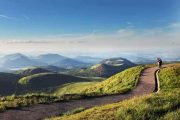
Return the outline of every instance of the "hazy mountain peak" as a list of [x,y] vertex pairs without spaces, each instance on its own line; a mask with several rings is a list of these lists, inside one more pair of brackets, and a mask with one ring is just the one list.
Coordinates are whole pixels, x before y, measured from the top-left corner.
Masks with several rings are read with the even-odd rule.
[[46,54],[42,54],[38,56],[41,57],[53,57],[51,56],[56,57],[54,56],[61,57],[65,57],[63,56],[58,54],[52,53],[48,53]]
[[12,60],[20,58],[26,58],[26,56],[20,53],[16,53],[12,54],[9,54],[3,57],[3,59],[8,60]]
[[126,64],[134,64],[135,66],[135,64],[124,58],[119,57],[117,58],[112,58],[106,59],[102,61],[101,60],[101,64],[105,64],[113,66],[120,66]]

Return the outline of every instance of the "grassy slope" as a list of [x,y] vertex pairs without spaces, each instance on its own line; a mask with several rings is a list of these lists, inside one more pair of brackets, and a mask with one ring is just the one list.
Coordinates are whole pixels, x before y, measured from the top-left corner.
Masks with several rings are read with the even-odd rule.
[[139,76],[141,72],[144,68],[145,67],[139,66],[137,67],[130,68],[111,77],[101,82],[95,82],[77,83],[64,85],[64,86],[57,89],[57,90],[53,93],[57,95],[66,94],[75,94],[73,93],[82,94],[86,94],[95,96],[100,95],[106,95],[111,94],[124,93],[128,91],[129,91],[135,87],[137,82],[139,78]]
[[[54,95],[71,94],[86,94],[95,96],[100,95],[115,94],[120,93],[124,93],[128,91],[129,91],[135,87],[137,82],[139,78],[140,73],[144,67],[140,66],[136,67],[130,68],[111,77],[101,82],[85,82],[88,81],[94,81],[91,79],[98,79],[95,81],[101,81],[101,79],[99,78],[82,78],[59,74],[51,73],[44,73],[36,74],[29,76],[21,78],[18,82],[19,83],[18,88],[19,88],[17,92],[18,94],[22,94],[28,92],[28,93],[37,92],[45,92],[50,91],[48,92],[54,91],[53,93]],[[81,82],[79,83],[71,83],[73,82]],[[64,84],[67,83],[69,84]]]
[[42,95],[40,94],[26,94],[28,95],[21,96],[17,96],[13,95],[0,98],[0,111],[3,111],[7,109],[20,107],[24,106],[28,106],[33,104],[42,103],[49,103],[61,100],[62,98],[63,97],[51,96],[43,94]]
[[122,58],[113,58],[111,59],[106,59],[100,62],[100,63],[87,68],[88,69],[79,69],[68,71],[67,74],[70,74],[76,76],[83,76],[90,77],[94,76],[101,77],[106,77],[106,78],[116,74],[128,68],[136,66],[137,65],[131,62],[126,59]]
[[180,64],[177,64],[172,67],[164,68],[163,68],[159,74],[160,84],[161,91],[158,93],[154,93],[146,96],[140,97],[136,97],[132,99],[117,103],[105,105],[106,106],[101,106],[92,108],[76,114],[68,115],[67,115],[60,117],[50,118],[53,120],[122,120],[126,119],[127,120],[148,120],[146,119],[153,120],[160,119],[165,120],[163,119],[170,120],[168,119],[174,120],[178,120],[180,117],[180,112],[179,108],[180,106],[180,90],[179,86],[180,82]]
[[104,81],[93,86],[86,89],[85,92],[88,93],[107,94],[112,94],[123,93],[128,91],[132,89],[136,86],[137,83],[141,72],[144,68],[143,66],[139,66],[137,67],[130,68],[111,77]]
[[[11,108],[19,107],[24,106],[40,103],[47,103],[61,100],[66,99],[77,99],[81,98],[81,95],[70,96],[60,96],[58,95],[62,92],[61,91],[56,93],[58,93],[57,97],[56,95],[38,94],[33,94],[21,96],[14,96],[4,97],[0,99],[0,111],[3,110]],[[124,86],[127,86],[127,89],[125,90],[129,90],[129,87],[132,82],[132,88],[133,88],[136,82],[143,67],[139,66],[141,67],[136,67],[128,69],[121,73],[119,73],[116,75],[112,77],[111,77],[103,82],[100,82],[96,85],[100,88],[102,88],[103,86],[105,92],[104,93],[112,94],[116,93],[111,89],[106,89],[110,87],[108,86],[106,86],[105,83],[109,84],[109,85],[114,87],[118,89],[120,89],[115,92],[120,91],[122,94],[121,88],[115,86],[120,86],[120,84],[123,84],[123,91],[126,87]],[[81,94],[86,90],[91,92],[92,88],[97,87],[93,85],[94,86],[90,87],[89,88],[90,84],[94,84],[95,82],[89,84],[82,82],[84,83],[69,84],[72,86],[67,87],[66,85],[66,89],[62,88],[60,89],[66,92],[69,90],[71,93],[75,91],[80,93]],[[123,79],[121,78],[127,75],[125,75],[126,73],[129,77]],[[132,77],[134,72],[136,72],[136,77]],[[112,79],[116,79],[118,81],[113,81]],[[81,91],[82,89],[83,91],[83,92]],[[27,83],[26,81],[25,84]],[[111,91],[113,92],[108,92]],[[75,88],[77,89],[74,89]],[[86,93],[85,94],[86,96]]]
[[170,90],[175,88],[179,88],[180,86],[180,64],[176,64],[171,67],[163,69],[160,73],[159,76],[160,81],[164,81],[162,82],[160,82],[160,88],[163,90]]
[[23,76],[29,76],[35,74],[42,73],[53,72],[40,67],[30,67],[28,68],[16,71],[15,73],[20,75]]
[[85,90],[86,88],[92,86],[90,85],[94,85],[98,83],[99,82],[79,82],[77,83],[69,83],[59,87],[53,92],[54,95],[58,95],[69,94],[80,94],[84,92],[84,88]]
[[67,74],[74,75],[74,76],[78,76],[91,77],[98,77],[99,75],[99,74],[91,69],[87,68],[88,69],[76,69],[68,71]]
[[116,74],[122,71],[131,67],[136,66],[134,65],[130,66],[128,65],[124,65],[124,64],[120,66],[116,66],[103,64],[99,64],[92,66],[86,69],[81,69],[71,70],[66,73],[72,75],[77,76],[92,77],[104,77],[106,78]]
[[17,74],[7,73],[0,73],[0,96],[3,95],[10,95],[14,93],[16,88],[16,83],[18,80],[19,78],[20,80],[21,76]]
[[65,84],[65,83],[76,82],[85,82],[86,80],[86,82],[89,80],[82,78],[76,77],[68,75],[59,74],[55,73],[38,73],[40,74],[36,74],[29,76],[21,78],[18,82],[18,91],[22,93],[23,91],[26,92],[34,92],[45,91],[47,90],[48,92],[48,89],[52,89],[54,87]]

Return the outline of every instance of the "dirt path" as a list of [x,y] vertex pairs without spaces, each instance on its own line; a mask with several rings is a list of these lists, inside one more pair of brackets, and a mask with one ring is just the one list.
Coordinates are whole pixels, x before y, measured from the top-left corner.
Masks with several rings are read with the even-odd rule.
[[95,98],[91,98],[78,100],[72,100],[67,102],[63,102],[48,104],[42,104],[36,105],[29,107],[24,107],[19,109],[9,110],[6,111],[2,113],[0,113],[0,120],[41,120],[41,119],[53,116],[59,115],[65,112],[76,108],[81,107],[89,108],[94,106],[107,104],[117,102],[134,97],[135,96],[140,96],[151,93],[154,91],[155,87],[155,78],[154,74],[157,69],[157,67],[151,67],[153,68],[148,68],[143,71],[141,75],[140,79],[136,88],[130,92],[126,94],[116,95],[107,96]]

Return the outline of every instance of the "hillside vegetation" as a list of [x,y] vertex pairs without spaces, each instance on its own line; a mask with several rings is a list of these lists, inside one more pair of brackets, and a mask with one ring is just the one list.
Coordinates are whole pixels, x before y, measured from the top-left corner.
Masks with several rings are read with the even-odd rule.
[[[49,94],[29,94],[25,95],[15,96],[2,97],[0,100],[0,111],[6,110],[7,109],[30,105],[34,104],[43,103],[49,103],[57,101],[73,99],[79,99],[83,97],[95,96],[102,95],[113,94],[126,92],[134,88],[140,75],[141,70],[145,67],[139,66],[137,67],[131,68],[124,71],[114,76],[113,76],[106,80],[102,82],[91,82],[87,83],[87,79],[86,78],[86,82],[78,83],[73,83],[62,85],[65,87],[60,87],[58,91],[58,88],[55,93]],[[19,84],[25,87],[29,87],[32,88],[37,85],[41,84],[41,83],[36,84],[36,82],[42,82],[45,80],[36,81],[37,79],[31,79],[32,75],[30,78],[30,76],[24,78],[19,81]],[[42,74],[33,75],[34,78],[38,77],[40,75],[45,75],[44,74],[40,73]],[[72,95],[65,95],[65,93],[74,94]],[[33,86],[29,83],[33,83],[34,85]],[[111,86],[116,87],[114,88],[110,88]],[[44,84],[41,86],[44,87]],[[97,89],[95,90],[92,89]]]
[[52,94],[56,95],[71,94],[80,94],[84,93],[84,90],[87,89],[87,88],[92,86],[98,83],[99,82],[78,82],[76,83],[69,83],[61,86],[55,89]]
[[124,70],[128,68],[136,66],[137,65],[133,63],[126,59],[122,58],[109,58],[111,59],[106,59],[95,65],[87,68],[85,69],[77,69],[69,71],[68,74],[74,75],[77,76],[93,77],[97,76],[95,77],[106,77],[106,78],[111,76]]
[[38,73],[40,74],[36,74],[21,78],[18,82],[18,92],[34,92],[41,91],[45,90],[45,91],[54,87],[62,85],[66,83],[77,82],[87,82],[88,80],[83,78],[77,77],[72,76],[68,75],[53,73]]
[[31,67],[29,68],[16,71],[16,74],[19,74],[23,76],[29,76],[35,74],[42,73],[53,72],[48,70],[47,70],[43,68],[37,67]]
[[180,85],[179,87],[180,81],[180,64],[174,64],[173,66],[165,68],[162,69],[159,75],[160,85],[160,91],[159,93],[155,93],[148,95],[140,97],[136,97],[132,99],[117,103],[91,108],[79,113],[70,115],[65,115],[61,117],[55,117],[50,119],[53,120],[125,120],[123,119],[130,120],[178,120],[180,117],[180,108],[179,110],[180,104]]
[[141,72],[144,68],[143,66],[138,66],[136,67],[130,68],[111,77],[101,82],[90,82],[82,83],[68,84],[61,87],[54,92],[54,94],[58,95],[65,94],[75,94],[73,93],[79,94],[83,94],[93,96],[105,95],[114,94],[123,93],[127,92],[131,90],[135,87],[137,83]]
[[0,77],[1,75],[0,80],[0,96],[3,95],[10,95],[14,93],[16,88],[16,84],[19,78],[20,80],[21,76],[17,74],[7,73],[0,73]]

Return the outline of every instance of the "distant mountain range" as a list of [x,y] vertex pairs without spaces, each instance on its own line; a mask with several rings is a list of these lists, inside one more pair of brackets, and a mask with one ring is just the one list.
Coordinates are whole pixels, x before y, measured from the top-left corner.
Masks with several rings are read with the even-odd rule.
[[66,57],[58,54],[44,54],[37,56],[35,59],[38,61],[43,62],[47,64],[55,64],[57,62],[61,61],[65,59],[70,59]]
[[75,59],[79,61],[81,61],[85,63],[92,63],[96,64],[102,61],[104,59],[102,58],[95,57],[87,56],[78,56],[73,59]]
[[[150,54],[151,55],[145,55],[141,54],[143,55],[131,55],[124,57],[127,58],[129,61],[130,59],[133,63],[140,64],[154,64],[158,61],[155,60],[157,59],[155,58],[159,56],[154,57],[156,56],[154,56]],[[180,61],[180,57],[174,57],[170,56],[172,57],[162,57],[160,58],[164,61],[162,62],[176,62]]]
[[[82,71],[89,71],[85,73],[88,73],[88,75],[90,71],[92,74],[96,74],[98,70],[99,71],[100,71],[108,69],[114,69],[111,71],[119,71],[119,66],[121,66],[121,68],[126,68],[130,66],[133,66],[134,62],[136,64],[147,64],[156,63],[156,57],[155,59],[151,59],[147,57],[142,56],[132,56],[127,59],[129,59],[133,62],[131,62],[126,59],[122,58],[108,59],[103,60],[103,58],[94,57],[86,56],[79,56],[72,58],[71,58],[57,54],[44,54],[37,56],[27,56],[23,54],[18,53],[12,54],[6,55],[0,58],[0,71],[4,72],[17,70],[24,68],[28,68],[33,66],[40,67],[48,67],[49,69],[53,69],[54,72],[55,68],[57,73],[63,69],[75,69],[84,68],[84,69],[80,71],[83,73]],[[102,72],[104,75],[106,76],[105,72]],[[92,73],[92,68],[94,69]],[[164,59],[163,58],[164,61],[163,62],[166,60]],[[171,61],[170,59],[168,62]],[[94,68],[97,67],[96,69]]]
[[70,58],[56,54],[46,54],[40,55],[36,57],[29,57],[25,55],[18,53],[14,54],[7,55],[1,58],[1,61],[0,66],[1,70],[4,69],[18,70],[19,69],[34,66],[55,66],[63,68],[67,68],[68,69],[76,67],[77,68],[82,68],[87,67],[91,64],[87,63],[85,63],[81,61],[80,61]]
[[133,62],[137,64],[151,64],[156,63],[156,59],[152,59],[143,57],[133,57],[132,59],[132,63]]
[[46,65],[45,63],[38,61],[37,61],[26,56],[22,54],[18,53],[14,54],[7,55],[2,58],[1,57],[1,61],[2,61],[0,66],[3,68],[12,69],[17,69],[26,67],[35,66],[42,66]]

